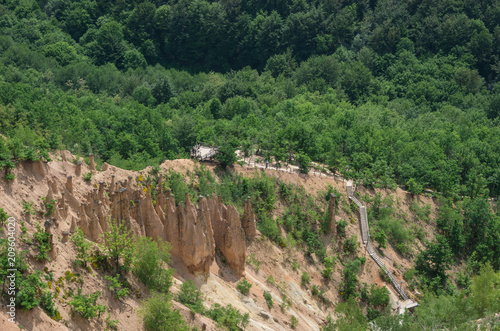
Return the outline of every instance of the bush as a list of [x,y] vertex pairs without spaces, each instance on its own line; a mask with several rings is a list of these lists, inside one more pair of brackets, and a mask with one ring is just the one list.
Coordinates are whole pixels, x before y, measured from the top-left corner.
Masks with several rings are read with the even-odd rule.
[[346,236],[346,232],[345,230],[348,223],[344,220],[343,219],[338,222],[337,223],[337,232],[339,236],[343,238],[344,237]]
[[2,208],[0,208],[0,225],[4,225],[9,217],[9,216],[6,211]]
[[191,311],[202,314],[204,310],[202,293],[197,289],[193,281],[189,280],[181,285],[180,291],[177,296],[176,300],[190,308]]
[[16,299],[16,305],[22,306],[21,307],[26,310],[30,310],[40,304],[40,296],[41,290],[48,285],[41,280],[41,271],[37,269],[37,271],[23,278],[19,284]]
[[76,227],[75,233],[71,236],[70,240],[74,243],[76,252],[77,252],[76,255],[77,261],[81,261],[84,265],[85,267],[87,266],[87,262],[91,262],[90,249],[92,245],[91,241],[86,240],[82,230],[78,227],[77,229]]
[[94,318],[98,316],[100,317],[101,313],[105,312],[106,308],[104,305],[97,305],[97,301],[101,294],[100,291],[85,295],[81,294],[82,290],[79,288],[78,293],[74,296],[73,300],[69,301],[69,305],[71,305],[74,310],[86,319]]
[[270,292],[266,291],[264,291],[263,295],[267,305],[270,310],[273,306],[273,302],[272,295]]
[[235,308],[230,304],[224,307],[218,304],[214,304],[212,308],[206,312],[206,315],[218,323],[221,327],[225,328],[230,331],[238,331],[246,328],[249,322],[249,314],[247,313],[243,315]]
[[377,286],[373,283],[371,287],[370,294],[369,303],[374,306],[377,307],[385,308],[389,303],[390,298],[388,289],[384,286]]
[[344,244],[344,251],[347,253],[354,253],[356,250],[358,246],[358,244],[357,239],[355,235],[350,236],[352,237],[347,238]]
[[44,289],[40,298],[40,303],[41,307],[45,310],[50,317],[55,320],[58,321],[62,318],[58,310],[55,306],[53,301],[54,297],[50,290]]
[[142,316],[144,324],[146,330],[151,331],[188,331],[189,329],[186,322],[180,313],[172,307],[171,295],[162,293],[154,293],[149,299],[142,302],[142,306],[139,311]]
[[84,180],[90,182],[92,178],[92,174],[93,176],[92,172],[89,172],[85,174],[84,173],[83,178]]
[[135,258],[133,262],[133,272],[145,285],[160,292],[168,292],[168,291],[172,284],[172,277],[173,269],[166,269],[166,265],[170,260],[170,243],[161,241],[161,239],[158,243],[147,237],[140,237],[137,242],[135,252]]
[[301,285],[305,286],[306,285],[310,283],[310,276],[307,272],[303,272],[301,279]]
[[356,290],[358,280],[357,277],[357,273],[358,273],[363,262],[359,259],[354,259],[349,262],[345,265],[343,273],[343,277],[340,288],[341,295],[345,301],[354,294]]
[[291,317],[291,328],[294,329],[298,326],[298,322],[299,322],[297,318],[293,315]]
[[51,235],[43,230],[40,224],[38,222],[36,225],[37,231],[33,234],[33,238],[35,241],[35,249],[39,252],[35,257],[37,261],[49,260],[48,254],[47,254],[50,250],[50,237]]
[[126,228],[123,222],[118,225],[116,221],[112,220],[109,223],[110,227],[109,231],[105,232],[102,236],[104,240],[103,250],[106,257],[114,261],[118,269],[120,266],[119,262],[121,258],[125,261],[123,266],[126,271],[129,268],[132,260],[132,256],[134,251],[134,246],[133,239],[131,235],[131,230]]
[[113,276],[105,276],[106,280],[110,281],[110,284],[108,284],[109,290],[115,293],[116,298],[121,299],[119,298],[126,297],[129,293],[129,289],[123,286],[122,282],[119,281],[119,276],[111,277]]
[[249,294],[249,291],[252,286],[253,285],[246,280],[247,279],[243,279],[239,282],[238,282],[237,286],[238,292],[239,290],[242,294],[247,295]]

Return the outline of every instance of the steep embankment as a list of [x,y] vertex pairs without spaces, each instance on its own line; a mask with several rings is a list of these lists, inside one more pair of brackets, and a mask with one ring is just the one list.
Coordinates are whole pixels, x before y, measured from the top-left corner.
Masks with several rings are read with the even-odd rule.
[[[334,304],[342,299],[339,292],[343,265],[339,263],[334,264],[330,280],[321,276],[323,266],[316,255],[306,256],[299,246],[278,247],[256,231],[256,217],[248,200],[240,214],[234,206],[224,204],[216,195],[199,198],[195,205],[186,194],[183,204],[177,204],[173,195],[163,184],[162,175],[172,170],[181,173],[187,181],[195,173],[196,163],[190,160],[165,161],[155,172],[150,168],[138,172],[128,171],[105,164],[99,172],[91,160],[89,165],[75,161],[75,157],[66,151],[53,156],[53,161],[46,163],[19,163],[13,173],[17,176],[14,181],[1,184],[0,200],[6,212],[17,219],[17,234],[31,237],[36,230],[36,221],[46,225],[46,231],[52,234],[50,262],[36,262],[33,246],[24,240],[18,240],[18,248],[29,250],[28,259],[31,270],[45,270],[52,273],[54,280],[65,276],[68,271],[79,275],[80,282],[65,285],[82,289],[84,293],[103,291],[98,303],[108,306],[109,319],[117,319],[119,330],[141,330],[142,323],[137,313],[141,300],[149,295],[149,291],[132,275],[127,278],[134,290],[133,294],[120,301],[106,288],[105,271],[96,268],[74,269],[75,249],[68,239],[75,227],[80,227],[88,239],[97,243],[102,241],[101,234],[108,230],[108,219],[122,219],[135,236],[144,235],[172,242],[172,267],[176,268],[174,293],[182,282],[192,278],[206,297],[207,307],[214,303],[229,304],[250,315],[249,330],[290,330],[292,316],[297,318],[297,330],[319,330],[329,314],[334,314]],[[328,255],[341,257],[344,243],[335,232],[335,224],[341,220],[351,220],[346,227],[346,237],[354,236],[361,243],[357,214],[349,209],[344,180],[338,177],[300,174],[268,169],[235,166],[235,171],[251,178],[264,171],[278,183],[282,182],[303,187],[308,194],[316,196],[330,187],[340,192],[337,211],[330,212],[331,232],[321,237]],[[24,312],[18,309],[17,322],[27,330],[70,329],[94,330],[106,328],[105,317],[89,321],[72,314],[66,299],[61,294],[55,302],[63,319],[58,322],[51,320],[39,307]],[[353,254],[367,259],[358,276],[361,282],[383,285],[377,266],[362,246],[358,245]],[[411,266],[410,260],[404,258],[388,245],[383,258],[385,264],[398,280],[402,280],[402,272]],[[176,303],[192,326],[214,328],[214,323],[200,315],[191,316],[185,306]],[[252,285],[249,295],[245,296],[236,290],[237,283],[244,276]],[[268,291],[274,302],[273,308],[269,309],[263,295]],[[283,213],[284,205],[278,201],[273,214],[278,217]],[[310,293],[314,285],[323,290],[322,298]],[[393,199],[396,203],[407,194],[399,189]],[[301,284],[304,272],[311,276],[310,284]],[[145,178],[154,172],[158,176],[153,185]],[[388,196],[390,192],[378,190],[364,193]],[[402,213],[410,214],[404,201],[397,209]],[[397,294],[392,294],[392,304],[395,309],[398,305]],[[53,210],[47,213],[47,202],[53,202]],[[32,213],[26,211],[28,202],[33,202]],[[281,229],[282,236],[287,234]],[[51,290],[56,293],[55,285]]]

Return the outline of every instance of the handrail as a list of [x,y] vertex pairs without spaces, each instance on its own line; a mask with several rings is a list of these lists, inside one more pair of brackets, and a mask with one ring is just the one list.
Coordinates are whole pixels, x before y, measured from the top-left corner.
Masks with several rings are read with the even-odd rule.
[[405,301],[409,299],[407,295],[399,283],[389,270],[385,265],[373,246],[370,239],[369,230],[366,207],[363,203],[354,196],[354,190],[352,181],[348,181],[346,188],[349,199],[355,202],[355,203],[359,208],[360,216],[360,220],[362,239],[366,249],[369,254],[377,264],[387,275],[391,281],[394,287],[400,295]]

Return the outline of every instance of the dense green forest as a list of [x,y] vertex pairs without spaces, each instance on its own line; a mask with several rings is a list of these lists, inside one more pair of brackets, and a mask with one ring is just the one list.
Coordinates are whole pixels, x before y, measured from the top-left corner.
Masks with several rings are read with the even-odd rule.
[[[36,149],[66,148],[75,153],[94,153],[99,159],[128,168],[138,169],[166,158],[184,157],[197,140],[241,146],[246,150],[259,149],[281,161],[293,155],[321,162],[369,185],[393,187],[396,183],[406,185],[415,194],[428,187],[452,197],[498,196],[500,192],[500,134],[498,126],[500,102],[499,70],[500,38],[500,5],[494,1],[467,2],[453,1],[299,1],[113,1],[0,1],[0,104],[1,134],[13,139],[8,144],[29,146]],[[2,146],[4,161],[10,152],[19,160],[25,156]]]
[[[0,163],[6,180],[13,180],[11,170],[17,161],[48,158],[48,151],[64,148],[82,156],[92,152],[99,161],[135,170],[173,158],[186,157],[196,141],[218,144],[231,151],[238,147],[248,153],[259,151],[262,156],[281,162],[321,162],[368,187],[405,187],[415,195],[428,188],[441,196],[437,225],[441,235],[416,258],[416,271],[426,279],[423,285],[443,296],[429,299],[425,307],[459,301],[453,314],[465,316],[470,307],[482,312],[498,305],[496,291],[487,308],[467,302],[472,276],[488,261],[496,271],[500,268],[500,219],[488,200],[500,195],[500,1],[361,0],[243,0],[63,1],[0,0],[0,135]],[[454,261],[467,263],[467,271],[460,277],[462,289],[450,284],[447,273]],[[376,210],[373,216],[381,224],[393,224]],[[291,229],[298,228],[292,216],[283,223]],[[275,234],[276,224],[263,213],[266,222]],[[445,326],[454,327],[459,320],[450,318]],[[383,202],[370,201],[372,209]],[[391,320],[395,327],[403,324]]]

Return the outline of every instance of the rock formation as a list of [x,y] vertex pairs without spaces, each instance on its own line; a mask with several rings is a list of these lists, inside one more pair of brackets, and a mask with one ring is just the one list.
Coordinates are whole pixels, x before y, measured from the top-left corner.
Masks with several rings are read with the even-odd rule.
[[58,203],[53,215],[56,225],[65,224],[64,232],[73,233],[76,227],[80,227],[87,238],[96,242],[103,243],[102,234],[109,230],[109,221],[114,220],[125,225],[135,237],[146,235],[156,240],[170,241],[172,247],[171,254],[178,257],[192,274],[208,275],[211,264],[214,262],[216,248],[223,254],[228,264],[241,276],[245,275],[246,238],[254,238],[256,233],[255,217],[248,199],[245,203],[245,212],[242,219],[235,207],[224,205],[218,197],[200,197],[197,206],[192,203],[190,198],[186,193],[185,202],[178,205],[170,191],[164,192],[161,175],[156,190],[156,205],[153,201],[151,187],[145,188],[140,184],[136,185],[132,177],[125,180],[116,180],[114,173],[110,183],[100,182],[82,198],[74,196],[72,176],[68,176],[63,190],[58,189],[55,183],[47,179],[48,189],[46,200],[54,199]]
[[91,171],[95,171],[96,169],[94,160],[94,156],[93,154],[89,154],[89,166],[91,170]]
[[257,230],[256,227],[256,218],[251,206],[250,197],[248,197],[245,201],[244,210],[244,214],[241,221],[242,225],[243,228],[245,232],[245,236],[250,240],[254,239],[256,235]]

